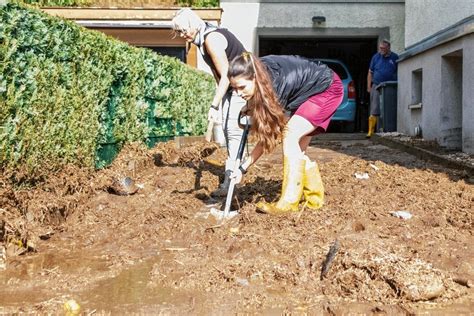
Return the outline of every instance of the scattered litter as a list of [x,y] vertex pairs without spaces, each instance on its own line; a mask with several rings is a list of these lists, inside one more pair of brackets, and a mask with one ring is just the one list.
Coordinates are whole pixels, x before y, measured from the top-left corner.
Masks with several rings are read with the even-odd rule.
[[197,212],[194,216],[194,218],[208,219],[210,214],[209,212]]
[[377,135],[384,137],[396,137],[403,136],[404,134],[397,132],[385,132],[381,133],[377,133]]
[[211,204],[206,204],[205,207],[210,209],[218,207],[220,204],[221,203],[213,203]]
[[236,283],[242,286],[248,286],[250,285],[248,280],[244,278],[242,278],[236,277],[235,282],[236,280]]
[[239,227],[232,227],[229,229],[231,233],[238,233],[239,231]]
[[212,215],[218,220],[230,219],[238,215],[239,215],[238,211],[229,211],[228,215],[224,219],[224,211],[222,211],[219,209],[215,208],[211,208],[210,210],[210,214]]
[[132,195],[136,193],[139,189],[139,186],[135,184],[134,180],[129,177],[126,177],[118,179],[113,179],[112,185],[107,190],[111,193],[123,196]]
[[145,185],[144,187],[144,184],[136,184],[136,186],[140,189],[144,189]]
[[331,246],[326,256],[326,258],[322,265],[321,273],[320,277],[321,281],[326,276],[335,257],[339,249],[339,243],[337,238]]
[[2,270],[6,269],[6,250],[4,246],[2,245],[0,245],[0,270]]
[[376,165],[372,164],[370,164],[370,168],[371,166],[374,170],[378,171],[379,169]]
[[413,215],[410,212],[406,211],[395,211],[390,213],[391,215],[396,217],[399,218],[406,220],[411,219]]
[[74,299],[70,299],[64,303],[64,310],[67,316],[79,315],[80,313],[80,306]]
[[175,251],[179,252],[181,251],[185,251],[189,248],[179,247],[169,247],[164,249],[167,251],[171,251],[171,252]]
[[49,231],[40,235],[39,236],[40,239],[42,240],[46,240],[50,239],[53,234],[54,236],[54,231]]
[[365,180],[369,179],[369,175],[368,173],[356,172],[354,175],[356,178],[357,179]]

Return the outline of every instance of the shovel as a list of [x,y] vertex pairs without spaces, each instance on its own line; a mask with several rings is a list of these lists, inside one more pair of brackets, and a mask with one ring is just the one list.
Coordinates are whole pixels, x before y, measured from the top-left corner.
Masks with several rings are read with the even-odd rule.
[[[236,179],[232,178],[230,182],[229,187],[226,198],[224,210],[222,211],[215,208],[211,208],[210,212],[219,220],[229,219],[237,215],[238,215],[238,211],[230,211],[235,186]],[[250,127],[249,120],[247,116],[246,122],[243,128],[243,132],[238,151],[233,170],[234,171],[238,169],[240,165],[242,159],[246,144]],[[241,116],[241,112],[239,115],[238,121],[240,124]]]

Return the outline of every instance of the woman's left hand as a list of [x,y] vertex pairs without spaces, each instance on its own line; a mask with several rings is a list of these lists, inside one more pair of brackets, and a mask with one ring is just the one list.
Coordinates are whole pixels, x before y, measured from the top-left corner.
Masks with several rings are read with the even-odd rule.
[[235,184],[240,184],[243,178],[243,173],[240,167],[236,169],[238,170],[234,170],[230,176],[230,179],[233,180],[235,179]]

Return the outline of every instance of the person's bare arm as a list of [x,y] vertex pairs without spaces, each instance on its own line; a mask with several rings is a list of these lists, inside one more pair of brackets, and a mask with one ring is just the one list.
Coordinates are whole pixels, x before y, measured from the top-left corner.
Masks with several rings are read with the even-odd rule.
[[367,80],[367,92],[369,92],[370,94],[371,90],[372,78],[372,74],[371,70],[368,71]]
[[227,74],[229,65],[228,58],[226,54],[225,50],[228,44],[226,39],[222,34],[215,32],[211,32],[207,37],[205,42],[206,50],[212,60],[217,72],[219,78],[218,84],[214,98],[213,97],[212,105],[215,106],[219,105],[228,89],[230,84]]
[[254,148],[251,153],[249,157],[242,163],[242,167],[246,170],[253,164],[262,156],[263,152],[263,147],[261,143],[259,142]]

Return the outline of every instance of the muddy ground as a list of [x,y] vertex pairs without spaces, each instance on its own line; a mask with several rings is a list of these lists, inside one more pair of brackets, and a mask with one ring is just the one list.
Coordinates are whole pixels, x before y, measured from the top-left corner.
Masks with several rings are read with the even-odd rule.
[[[228,314],[232,313],[299,314],[423,314],[470,314],[474,309],[474,245],[473,226],[474,188],[465,172],[448,169],[417,159],[413,156],[362,139],[354,140],[329,136],[314,142],[307,155],[319,162],[326,192],[325,206],[317,211],[303,210],[297,213],[277,217],[256,213],[255,204],[259,199],[274,200],[279,196],[282,172],[281,149],[265,157],[249,171],[242,186],[238,188],[233,205],[242,215],[220,226],[209,214],[209,208],[223,201],[211,199],[209,193],[217,187],[225,154],[223,150],[208,144],[196,143],[176,150],[174,142],[158,144],[152,151],[129,145],[109,169],[93,173],[72,168],[53,176],[35,189],[11,186],[4,178],[0,193],[2,219],[5,223],[3,237],[7,252],[6,270],[0,271],[0,313],[62,313],[64,302],[74,298],[84,314]],[[321,279],[321,268],[330,247],[337,240],[338,250],[325,277]],[[124,193],[118,181],[127,176],[134,180]],[[390,212],[409,211],[414,216],[407,220],[395,217]],[[369,179],[356,179],[356,172],[368,174]]]

